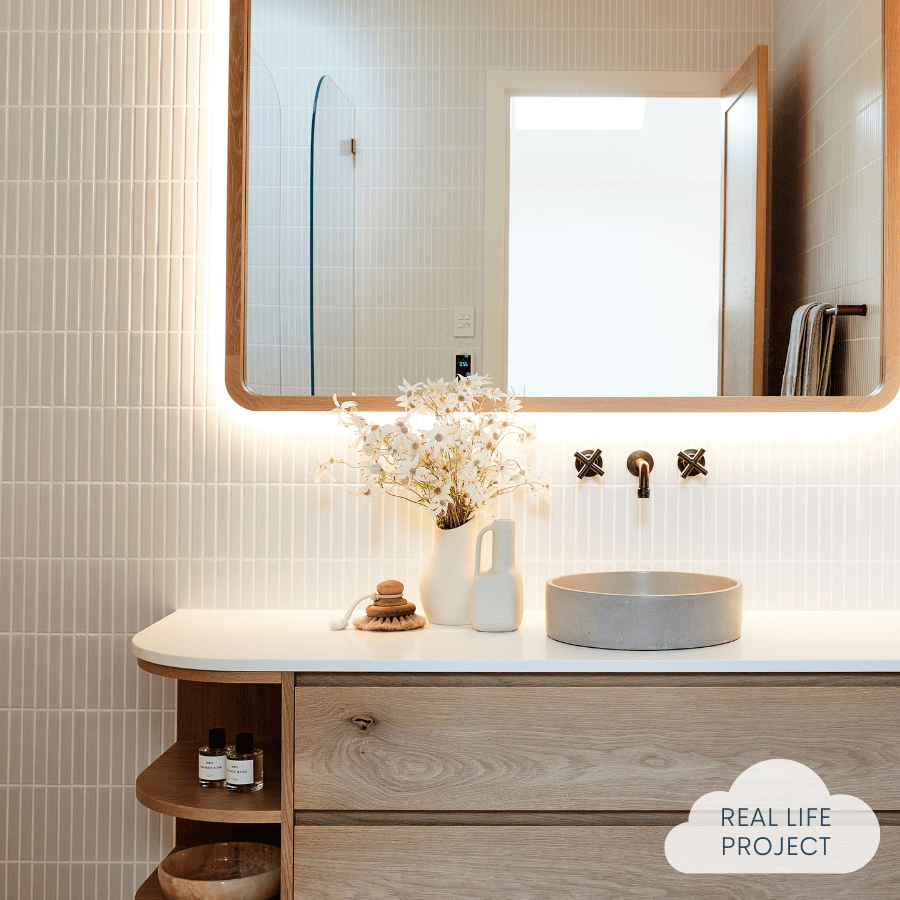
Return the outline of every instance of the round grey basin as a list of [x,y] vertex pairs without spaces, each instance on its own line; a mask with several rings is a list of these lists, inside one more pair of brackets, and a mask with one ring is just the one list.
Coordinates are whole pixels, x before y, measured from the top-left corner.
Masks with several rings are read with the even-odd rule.
[[650,571],[622,571],[589,573],[561,576],[548,581],[546,587],[546,620],[548,637],[558,641],[588,647],[623,650],[665,650],[694,648],[728,643],[740,638],[742,617],[742,582],[724,576],[682,572]]

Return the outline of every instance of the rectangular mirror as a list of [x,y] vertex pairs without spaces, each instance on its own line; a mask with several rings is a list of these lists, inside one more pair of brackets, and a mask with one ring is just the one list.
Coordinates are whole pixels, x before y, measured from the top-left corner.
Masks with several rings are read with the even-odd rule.
[[882,245],[891,239],[892,172],[884,172],[893,69],[881,0],[863,0],[838,16],[816,0],[725,0],[702,8],[687,0],[656,6],[648,19],[615,2],[507,4],[354,3],[344,0],[232,0],[230,95],[226,384],[238,403],[254,409],[312,409],[330,406],[332,393],[358,395],[364,408],[392,408],[398,384],[478,370],[523,394],[526,408],[548,410],[791,410],[879,408],[895,394],[896,338],[882,300],[895,273]]

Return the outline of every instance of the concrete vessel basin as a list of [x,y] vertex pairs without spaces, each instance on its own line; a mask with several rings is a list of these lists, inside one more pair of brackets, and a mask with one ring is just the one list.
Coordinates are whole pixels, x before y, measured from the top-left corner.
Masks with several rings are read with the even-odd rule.
[[728,643],[740,638],[742,618],[742,582],[723,576],[673,571],[621,571],[573,574],[550,579],[546,586],[546,624],[548,636],[556,641],[587,647],[623,650],[666,650],[694,648]]

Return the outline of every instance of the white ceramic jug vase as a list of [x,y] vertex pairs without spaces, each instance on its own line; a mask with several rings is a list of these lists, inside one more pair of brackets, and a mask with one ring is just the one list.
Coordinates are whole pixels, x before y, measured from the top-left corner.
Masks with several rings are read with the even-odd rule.
[[[475,575],[472,593],[472,625],[476,630],[490,632],[508,632],[517,630],[523,618],[523,584],[522,577],[515,564],[515,529],[513,520],[498,520],[480,531],[476,540]],[[481,572],[481,554],[483,538],[488,531],[493,532],[492,566],[487,572]]]
[[435,527],[432,551],[420,578],[419,588],[422,610],[430,623],[437,625],[465,625],[470,623],[475,534],[478,526],[474,518],[454,529],[445,530]]

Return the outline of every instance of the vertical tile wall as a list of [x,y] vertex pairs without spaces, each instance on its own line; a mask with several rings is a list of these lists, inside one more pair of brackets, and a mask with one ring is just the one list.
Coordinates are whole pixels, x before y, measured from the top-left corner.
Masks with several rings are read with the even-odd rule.
[[[391,574],[414,586],[430,541],[426,518],[408,504],[359,500],[343,485],[312,485],[305,474],[315,461],[347,450],[333,420],[310,414],[282,417],[245,413],[224,398],[221,359],[210,351],[222,322],[222,296],[210,294],[210,238],[221,239],[221,223],[209,220],[211,155],[219,151],[211,103],[215,23],[228,4],[211,0],[70,0],[12,0],[0,5],[0,437],[0,894],[9,900],[117,900],[128,897],[171,845],[171,820],[143,810],[134,799],[133,779],[172,739],[174,699],[168,682],[139,673],[130,654],[130,635],[178,606],[335,608]],[[517,496],[497,510],[516,519],[529,607],[540,606],[542,581],[552,574],[595,567],[684,567],[731,573],[745,581],[747,605],[756,609],[898,609],[898,418],[895,404],[883,413],[864,416],[539,416],[534,462],[553,482],[549,508]],[[536,22],[531,45],[552,49],[556,21],[577,22],[586,4],[531,0],[514,5],[516,22]],[[651,500],[639,506],[623,460],[639,446],[656,456]],[[674,453],[699,444],[707,447],[711,473],[705,484],[678,480]],[[599,445],[604,449],[605,483],[575,484],[572,450]],[[628,22],[657,4],[623,2],[603,6]],[[608,37],[592,12],[592,39],[607,45],[622,40],[621,27]],[[711,1],[690,7],[711,18],[722,5]],[[371,199],[375,209],[397,194],[386,188]],[[565,40],[585,46],[572,25]],[[525,41],[518,25],[508,42]],[[482,3],[461,5],[472,16]]]
[[[476,371],[480,367],[483,248],[485,72],[490,69],[574,69],[735,71],[757,44],[770,42],[772,0],[572,0],[550,3],[540,0],[448,3],[437,0],[382,0],[365,4],[349,0],[253,0],[254,59],[259,61],[260,81],[273,78],[282,109],[283,158],[302,171],[307,161],[295,151],[308,139],[311,99],[320,76],[329,75],[357,107],[356,392],[390,394],[404,377],[414,380],[454,374],[454,353],[472,352]],[[470,305],[476,308],[476,337],[461,339],[451,336],[453,305]],[[287,218],[306,201],[302,191],[282,191]],[[275,342],[257,314],[261,329],[252,342],[261,346]],[[260,117],[260,125],[278,126],[274,117]],[[290,306],[291,297],[283,291],[282,306]],[[262,296],[259,307],[272,308]]]
[[0,6],[0,436],[0,898],[133,898],[136,886],[171,846],[172,821],[143,809],[134,800],[134,776],[172,742],[172,686],[138,671],[130,654],[129,636],[170,609],[171,570],[164,557],[188,552],[191,526],[204,518],[181,518],[187,493],[200,487],[191,471],[207,457],[203,437],[211,410],[207,379],[211,92],[214,2],[163,0],[5,0]]
[[772,192],[772,264],[770,393],[779,393],[793,311],[805,303],[868,304],[866,318],[839,318],[836,324],[833,391],[843,395],[866,395],[880,385],[882,182],[882,1],[834,2],[827,0],[774,0],[773,93],[773,169],[777,173]]

